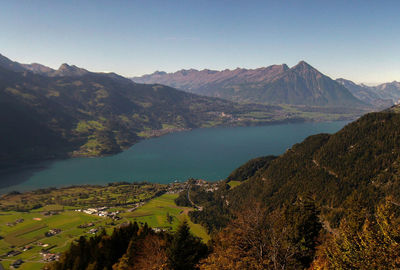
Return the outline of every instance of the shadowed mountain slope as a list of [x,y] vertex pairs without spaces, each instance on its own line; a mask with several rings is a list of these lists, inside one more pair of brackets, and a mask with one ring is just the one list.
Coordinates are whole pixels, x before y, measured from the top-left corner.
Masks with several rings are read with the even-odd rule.
[[[221,99],[200,96],[184,92],[167,86],[139,84],[113,73],[93,73],[78,67],[64,64],[56,72],[41,65],[31,65],[35,72],[19,68],[23,66],[4,57],[0,69],[0,138],[0,166],[5,167],[26,161],[41,160],[49,158],[73,156],[96,156],[116,153],[132,145],[143,137],[157,136],[170,132],[193,128],[223,125],[243,125],[267,123],[277,121],[301,121],[302,119],[285,117],[280,106],[250,105],[241,105]],[[266,117],[256,121],[246,114],[260,113]]]

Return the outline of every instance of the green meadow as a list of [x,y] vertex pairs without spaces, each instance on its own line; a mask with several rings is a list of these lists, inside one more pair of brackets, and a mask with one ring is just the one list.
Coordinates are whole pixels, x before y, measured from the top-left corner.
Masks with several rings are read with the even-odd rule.
[[[190,207],[181,207],[176,205],[174,201],[178,196],[178,194],[165,194],[161,196],[153,199],[141,207],[132,212],[122,214],[122,216],[135,221],[145,223],[154,228],[167,229],[174,230],[182,220],[187,220],[191,228],[191,232],[195,235],[203,239],[204,242],[207,242],[210,238],[205,229],[205,228],[198,224],[195,224],[191,222],[188,216],[189,211],[194,209]],[[168,222],[167,215],[172,216]]]
[[[98,226],[106,226],[104,218],[73,211],[69,211],[61,212],[57,215],[47,216],[38,211],[33,212],[0,212],[0,234],[4,237],[0,241],[0,253],[3,257],[2,262],[3,266],[7,268],[11,263],[18,259],[21,259],[27,262],[22,265],[20,269],[39,269],[43,264],[41,255],[39,254],[41,250],[50,248],[50,251],[55,253],[65,251],[72,241],[82,235],[87,235],[87,229],[80,229],[77,225],[93,222]],[[32,248],[14,257],[5,257],[4,255],[11,250],[17,250],[21,251],[26,246],[31,246]],[[51,237],[44,236],[50,229],[61,229],[61,233]],[[6,225],[15,221],[22,218],[24,221],[13,226]]]
[[244,182],[240,181],[229,181],[227,184],[231,187],[229,188],[234,188],[238,186]]
[[[130,212],[130,207],[116,207],[108,209],[111,211],[119,210],[121,219],[117,221],[113,221],[109,218],[86,214],[82,212],[74,211],[77,208],[53,204],[44,206],[44,207],[24,212],[10,211],[4,211],[0,212],[0,247],[1,264],[7,269],[12,263],[18,259],[22,259],[24,262],[19,269],[40,269],[45,264],[40,253],[43,249],[48,250],[52,253],[59,253],[65,251],[74,240],[78,239],[82,235],[88,237],[93,236],[87,232],[93,228],[104,229],[110,234],[114,227],[122,223],[137,221],[139,223],[147,223],[150,227],[173,231],[181,221],[187,220],[191,228],[192,233],[207,242],[210,238],[205,229],[201,225],[192,223],[189,218],[187,213],[194,208],[177,206],[174,201],[178,194],[165,194],[147,202],[142,206]],[[46,237],[45,233],[52,229],[61,229],[60,233],[50,237]],[[12,250],[21,251],[21,254],[7,258],[6,253]],[[79,228],[77,226],[88,223],[94,223],[94,226],[87,228]],[[53,215],[44,215],[49,211],[58,211]],[[22,251],[25,246],[31,246],[30,250]],[[24,219],[18,223],[15,221]]]

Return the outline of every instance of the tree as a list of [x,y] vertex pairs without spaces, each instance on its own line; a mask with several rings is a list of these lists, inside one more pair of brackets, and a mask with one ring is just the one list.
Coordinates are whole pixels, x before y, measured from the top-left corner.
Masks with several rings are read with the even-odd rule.
[[322,226],[319,220],[319,215],[320,213],[312,199],[308,197],[303,198],[299,196],[294,203],[286,207],[285,212],[286,226],[292,227],[291,231],[290,240],[297,250],[295,256],[296,260],[305,268],[308,268],[314,259],[317,244],[318,244],[317,240],[321,230]]
[[200,268],[209,270],[214,269],[232,269],[236,270],[243,269],[285,269],[294,256],[295,250],[289,238],[291,228],[286,226],[286,222],[285,217],[281,209],[268,214],[265,208],[259,203],[252,202],[241,211],[236,214],[237,218],[214,239],[214,249],[212,254],[200,263]]
[[307,268],[314,257],[316,242],[321,226],[318,219],[318,212],[312,201],[305,201],[299,200],[289,206],[278,209],[270,213],[259,203],[255,202],[251,202],[243,207],[243,210],[236,213],[237,218],[230,223],[227,228],[218,234],[214,240],[214,246],[213,253],[199,264],[201,269],[298,269]]
[[375,215],[368,216],[361,225],[354,222],[349,218],[342,221],[337,232],[329,237],[321,247],[318,253],[318,257],[313,266],[313,269],[400,269],[400,222],[395,214],[398,206],[392,203],[390,197],[385,203],[378,206]]
[[173,220],[173,216],[170,215],[169,212],[167,212],[166,217],[168,223],[171,224],[172,224]]
[[137,252],[135,256],[132,261],[133,268],[131,269],[138,270],[142,269],[155,270],[161,270],[166,269],[167,265],[167,260],[166,249],[167,241],[165,236],[160,234],[149,234],[142,240],[137,243]]
[[172,241],[167,251],[168,261],[168,265],[171,269],[178,270],[186,270],[195,269],[195,265],[199,262],[199,260],[206,256],[208,251],[207,246],[201,242],[199,238],[194,236],[190,233],[190,229],[188,225],[187,221],[183,221],[179,226],[176,232],[174,233]]

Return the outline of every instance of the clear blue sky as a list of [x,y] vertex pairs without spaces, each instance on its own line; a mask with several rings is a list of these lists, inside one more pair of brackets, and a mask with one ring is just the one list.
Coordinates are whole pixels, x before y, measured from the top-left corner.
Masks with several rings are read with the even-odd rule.
[[1,0],[0,5],[0,53],[14,60],[24,63],[38,62],[54,68],[65,62],[86,68],[93,71],[113,71],[126,76],[140,75],[158,70],[175,71],[184,68],[232,69],[238,67],[253,68],[275,64],[287,63],[290,67],[303,59],[324,73],[334,78],[343,77],[359,82],[373,83],[400,80],[400,1],[337,0],[333,1],[323,0],[230,1],[206,0],[157,1],[149,0],[136,1],[96,0],[91,1],[57,0]]

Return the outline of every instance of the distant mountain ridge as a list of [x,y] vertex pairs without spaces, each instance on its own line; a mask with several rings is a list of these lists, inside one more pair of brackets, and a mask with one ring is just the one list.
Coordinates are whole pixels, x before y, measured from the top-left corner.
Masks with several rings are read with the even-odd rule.
[[220,71],[205,69],[200,71],[195,69],[181,70],[174,73],[168,73],[160,71],[157,71],[152,74],[132,78],[134,81],[142,83],[150,83],[156,81],[161,84],[171,84],[172,87],[182,87],[189,90],[192,89],[200,88],[204,85],[216,83],[221,83],[227,81],[236,83],[249,82],[256,81],[254,82],[268,81],[284,71],[290,68],[284,64],[282,65],[274,65],[264,68],[260,68],[252,70],[238,68],[234,70],[227,69],[222,71]]
[[23,65],[0,55],[0,139],[0,169],[8,168],[23,163],[58,157],[81,156],[96,156],[117,153],[146,137],[159,136],[165,133],[200,127],[264,124],[274,122],[296,122],[305,120],[297,115],[287,113],[282,107],[250,104],[239,104],[221,99],[196,95],[162,85],[139,84],[114,73],[94,73],[78,67],[63,64],[57,71],[39,64]]
[[379,95],[380,95],[386,98],[391,98],[396,103],[398,103],[400,99],[400,82],[396,81],[391,82],[385,83],[384,83],[374,87],[374,89],[376,89]]
[[368,86],[364,84],[357,84],[349,80],[341,78],[335,80],[338,82],[348,89],[349,89],[352,94],[361,100],[365,102],[376,106],[383,109],[392,106],[393,104],[397,104],[400,100],[400,82],[395,81],[387,83],[380,84],[376,86]]
[[82,76],[88,74],[102,74],[111,77],[115,79],[117,78],[121,80],[128,80],[121,76],[114,73],[99,73],[91,72],[85,69],[78,67],[74,65],[70,65],[66,63],[61,64],[59,68],[56,70],[44,65],[37,63],[27,64],[23,64],[13,61],[6,57],[0,54],[0,67],[16,72],[24,72],[29,71],[35,74],[44,76],[53,77],[65,77]]
[[309,105],[307,106],[365,106],[365,103],[354,97],[347,88],[323,74],[304,61],[300,61],[296,66],[289,68],[286,64],[276,65],[255,69],[243,69],[239,68],[232,70],[215,71],[206,69],[200,71],[192,69],[188,70],[181,70],[174,73],[156,72],[152,74],[132,78],[133,81],[141,83],[159,83],[167,85],[190,92],[202,95],[218,97],[234,101],[276,104]]

